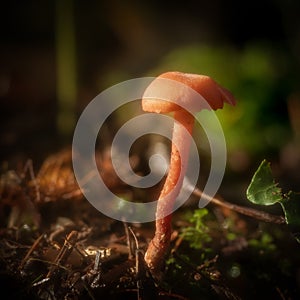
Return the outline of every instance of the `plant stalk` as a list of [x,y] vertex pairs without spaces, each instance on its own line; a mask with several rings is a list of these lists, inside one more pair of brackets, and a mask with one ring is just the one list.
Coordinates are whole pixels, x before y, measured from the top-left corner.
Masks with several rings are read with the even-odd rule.
[[196,188],[195,188],[193,192],[193,194],[199,197],[203,196],[209,200],[212,203],[219,206],[232,210],[244,215],[266,222],[278,224],[286,224],[285,217],[281,216],[270,214],[266,212],[257,210],[252,208],[242,206],[231,203],[224,200],[223,199],[221,200],[215,197],[211,198],[211,197],[203,193],[200,189]]

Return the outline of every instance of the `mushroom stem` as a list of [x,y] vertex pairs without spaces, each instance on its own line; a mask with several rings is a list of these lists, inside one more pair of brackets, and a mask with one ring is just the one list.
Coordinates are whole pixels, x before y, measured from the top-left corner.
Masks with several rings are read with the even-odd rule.
[[[169,248],[171,235],[171,226],[172,216],[171,212],[173,208],[176,199],[181,189],[187,166],[192,133],[194,124],[194,116],[188,112],[182,109],[174,112],[174,119],[175,119],[172,138],[172,147],[169,171],[165,182],[157,203],[156,220],[156,230],[155,235],[150,242],[145,255],[145,260],[153,275],[157,277],[159,274],[163,265],[164,260]],[[189,134],[189,136],[186,135],[186,130]]]

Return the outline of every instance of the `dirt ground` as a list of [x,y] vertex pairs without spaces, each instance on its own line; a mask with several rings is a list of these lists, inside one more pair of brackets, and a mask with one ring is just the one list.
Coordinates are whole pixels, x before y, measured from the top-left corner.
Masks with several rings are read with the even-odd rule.
[[[64,150],[48,157],[36,172],[32,169],[30,161],[24,162],[20,170],[3,170],[1,177],[0,236],[0,278],[1,292],[5,299],[100,299],[106,297],[113,299],[261,299],[300,299],[300,265],[299,246],[285,224],[277,224],[260,221],[212,203],[207,206],[207,215],[194,224],[191,217],[197,206],[192,204],[181,208],[174,214],[172,242],[170,252],[166,261],[163,277],[158,281],[152,277],[145,264],[143,254],[154,233],[154,223],[136,224],[128,224],[108,218],[95,209],[83,196],[77,185],[72,171],[70,151]],[[117,180],[111,170],[109,162],[102,160],[100,166],[103,178],[107,178],[113,191],[133,196],[134,192]],[[159,190],[158,186],[149,192],[154,198]],[[191,233],[188,237],[184,233],[188,227]],[[194,230],[196,224],[200,225],[200,229]]]

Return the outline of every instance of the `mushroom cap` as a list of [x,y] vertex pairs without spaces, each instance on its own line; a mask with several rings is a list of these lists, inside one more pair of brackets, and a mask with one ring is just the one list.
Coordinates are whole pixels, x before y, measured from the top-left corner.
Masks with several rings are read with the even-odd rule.
[[[211,109],[216,110],[223,107],[224,102],[235,106],[235,100],[232,94],[213,80],[209,76],[176,72],[166,72],[154,79],[145,91],[142,100],[142,107],[145,112],[167,113],[180,110],[184,108],[192,112],[199,111],[203,109]],[[204,99],[204,100],[198,95],[200,94]]]

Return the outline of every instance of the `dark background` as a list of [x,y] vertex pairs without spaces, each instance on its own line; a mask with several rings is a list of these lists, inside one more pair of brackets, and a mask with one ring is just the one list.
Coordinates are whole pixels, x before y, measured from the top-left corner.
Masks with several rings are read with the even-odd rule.
[[[70,144],[76,119],[86,104],[105,88],[124,80],[145,76],[155,76],[162,72],[176,69],[181,71],[203,73],[211,76],[230,89],[239,100],[236,110],[230,109],[220,116],[229,146],[229,169],[237,173],[256,169],[258,161],[267,158],[273,159],[289,177],[298,179],[297,165],[300,161],[299,148],[299,121],[300,116],[299,91],[300,45],[300,2],[296,0],[230,1],[213,0],[209,1],[123,1],[119,0],[95,1],[8,1],[2,2],[0,16],[0,138],[1,160],[12,164],[29,157],[38,161],[62,146]],[[59,79],[58,68],[64,69],[68,75]],[[58,61],[58,53],[64,52],[64,59]]]

